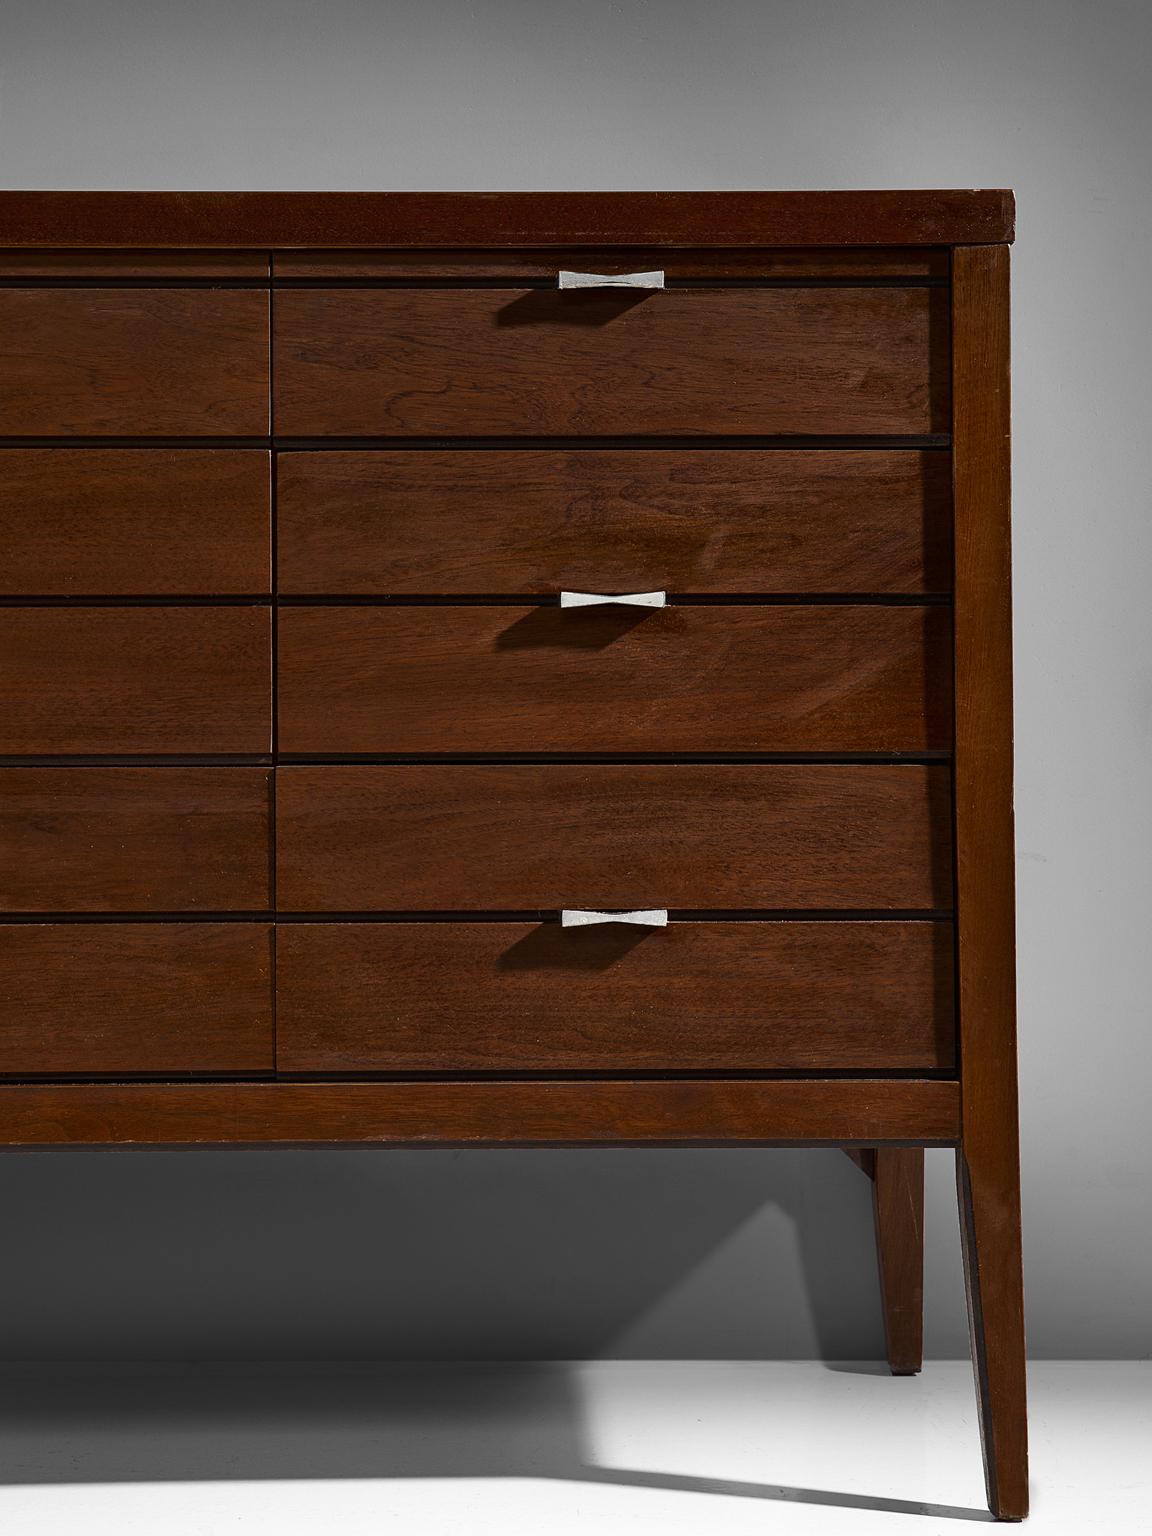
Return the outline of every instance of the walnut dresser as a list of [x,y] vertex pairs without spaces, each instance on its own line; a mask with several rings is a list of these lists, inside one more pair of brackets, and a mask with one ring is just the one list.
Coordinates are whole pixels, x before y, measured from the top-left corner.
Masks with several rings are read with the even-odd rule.
[[381,1146],[842,1145],[871,1180],[890,1362],[897,1374],[920,1368],[924,1146],[955,1147],[989,1499],[1001,1519],[1023,1517],[1027,1502],[1015,1068],[1009,598],[1008,255],[1014,203],[1005,191],[707,194],[0,193],[0,1141],[10,1146],[376,1143]]

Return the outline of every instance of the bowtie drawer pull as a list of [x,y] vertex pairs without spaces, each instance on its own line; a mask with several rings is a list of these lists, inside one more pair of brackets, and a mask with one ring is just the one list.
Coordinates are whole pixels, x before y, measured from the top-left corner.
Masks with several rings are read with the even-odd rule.
[[664,289],[666,276],[662,270],[624,274],[596,274],[561,270],[558,274],[558,289],[577,289],[617,287],[645,290]]
[[614,604],[658,608],[666,606],[667,596],[666,591],[659,591],[611,595],[607,595],[568,591],[560,591],[560,608],[567,608]]
[[561,913],[561,927],[589,926],[610,923],[624,923],[652,927],[665,927],[668,922],[668,909],[649,909],[618,912],[605,912],[592,910],[564,909]]

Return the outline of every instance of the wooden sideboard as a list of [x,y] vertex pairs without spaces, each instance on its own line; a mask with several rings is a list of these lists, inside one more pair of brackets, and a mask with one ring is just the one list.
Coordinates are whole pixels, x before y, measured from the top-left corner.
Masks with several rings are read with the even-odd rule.
[[989,1499],[1001,1519],[1021,1518],[1027,1505],[1014,1012],[1009,529],[1008,192],[513,194],[0,193],[0,1143],[594,1146],[843,1145],[872,1181],[889,1358],[897,1374],[921,1367],[923,1147],[955,1147]]

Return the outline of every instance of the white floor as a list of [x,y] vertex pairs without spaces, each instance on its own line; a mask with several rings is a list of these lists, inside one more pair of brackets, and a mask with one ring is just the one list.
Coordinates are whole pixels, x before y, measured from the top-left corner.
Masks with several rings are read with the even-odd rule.
[[[235,1533],[443,1536],[491,1532],[555,1536],[594,1530],[600,1536],[725,1536],[729,1533],[955,1532],[959,1521],[986,1521],[971,1373],[961,1362],[931,1363],[919,1379],[897,1379],[869,1366],[649,1362],[554,1366],[220,1368],[6,1369],[0,1376],[0,1525],[6,1536],[210,1536]],[[1030,1371],[1034,1509],[1029,1535],[1152,1532],[1152,1364],[1038,1363]]]

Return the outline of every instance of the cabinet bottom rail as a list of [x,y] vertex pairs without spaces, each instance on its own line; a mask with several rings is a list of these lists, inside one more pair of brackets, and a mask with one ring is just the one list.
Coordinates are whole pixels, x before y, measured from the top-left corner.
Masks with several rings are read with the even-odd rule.
[[887,1079],[749,1081],[702,1079],[610,1081],[589,1079],[541,1081],[128,1083],[0,1085],[0,1146],[87,1145],[338,1145],[558,1147],[633,1146],[957,1145],[960,1137],[960,1087],[955,1081]]

